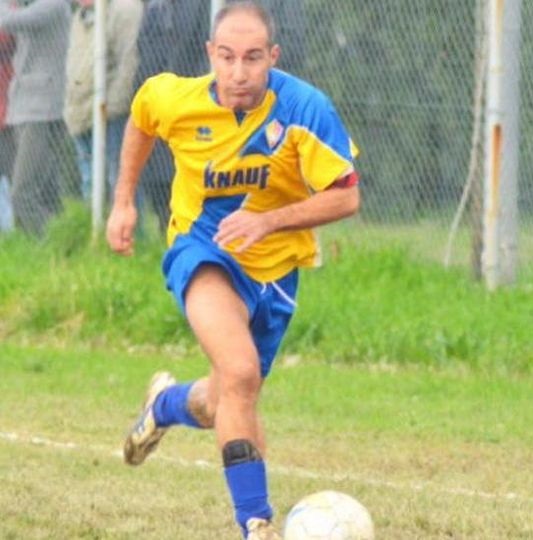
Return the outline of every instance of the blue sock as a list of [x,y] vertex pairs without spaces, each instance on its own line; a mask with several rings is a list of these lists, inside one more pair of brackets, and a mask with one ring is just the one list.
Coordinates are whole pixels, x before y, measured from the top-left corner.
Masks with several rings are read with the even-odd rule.
[[230,493],[234,504],[236,520],[240,526],[245,538],[247,533],[246,526],[246,522],[253,517],[266,519],[270,520],[273,514],[272,508],[268,502],[266,471],[264,462],[262,461],[252,461],[229,466],[225,468],[225,474]]
[[157,397],[153,406],[153,411],[156,425],[160,427],[167,427],[176,424],[180,424],[198,428],[202,427],[189,411],[187,405],[189,396],[193,383],[177,384],[166,389]]

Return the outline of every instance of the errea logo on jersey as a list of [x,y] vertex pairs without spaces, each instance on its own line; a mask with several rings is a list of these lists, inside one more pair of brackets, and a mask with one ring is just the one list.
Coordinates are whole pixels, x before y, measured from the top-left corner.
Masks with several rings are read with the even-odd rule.
[[196,141],[211,142],[213,139],[213,133],[211,128],[207,126],[199,126],[196,130]]
[[216,189],[227,188],[237,186],[256,186],[260,189],[266,189],[270,173],[270,165],[264,165],[260,167],[252,167],[240,169],[236,169],[229,171],[215,171],[211,169],[211,163],[204,169],[204,185],[205,189]]

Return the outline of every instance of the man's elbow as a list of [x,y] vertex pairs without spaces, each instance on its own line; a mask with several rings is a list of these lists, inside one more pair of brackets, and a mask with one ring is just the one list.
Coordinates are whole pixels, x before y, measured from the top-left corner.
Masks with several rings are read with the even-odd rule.
[[344,217],[349,217],[355,215],[359,211],[361,203],[361,199],[360,192],[357,186],[352,186],[354,187],[346,188],[347,193],[345,199],[345,213]]

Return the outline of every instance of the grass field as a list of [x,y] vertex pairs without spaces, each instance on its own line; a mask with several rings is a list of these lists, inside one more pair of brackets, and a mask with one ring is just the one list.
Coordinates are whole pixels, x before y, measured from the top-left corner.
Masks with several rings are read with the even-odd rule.
[[[533,296],[531,268],[526,267],[515,286],[489,293],[462,268],[443,269],[437,257],[422,258],[416,254],[421,242],[431,243],[436,231],[415,237],[408,231],[383,227],[360,231],[355,221],[323,230],[325,267],[302,275],[299,305],[276,366],[264,389],[262,408],[269,438],[270,485],[278,526],[297,499],[316,490],[337,489],[352,494],[367,506],[376,522],[377,540],[469,539],[480,540],[533,539]],[[212,433],[175,429],[167,435],[157,454],[141,467],[132,469],[122,464],[121,445],[125,432],[135,418],[149,378],[156,369],[170,369],[183,380],[205,373],[206,366],[158,271],[163,245],[159,238],[146,237],[131,260],[112,256],[103,245],[91,246],[87,211],[71,206],[40,243],[14,234],[0,241],[0,539],[232,540],[238,538]]]
[[[363,501],[374,517],[378,539],[533,539],[533,406],[533,380],[528,376],[498,377],[452,370],[438,372],[427,367],[294,365],[291,358],[282,358],[264,390],[263,412],[270,441],[269,465],[271,490],[279,525],[292,504],[305,494],[327,488],[348,492]],[[2,368],[0,418],[0,539],[180,539],[203,540],[238,539],[211,433],[178,428],[168,433],[156,455],[140,468],[129,468],[121,462],[120,451],[123,434],[136,415],[147,379],[155,369],[169,368],[185,380],[204,372],[202,357],[180,358],[168,351],[122,352],[118,350],[59,349],[2,344],[0,350]]]

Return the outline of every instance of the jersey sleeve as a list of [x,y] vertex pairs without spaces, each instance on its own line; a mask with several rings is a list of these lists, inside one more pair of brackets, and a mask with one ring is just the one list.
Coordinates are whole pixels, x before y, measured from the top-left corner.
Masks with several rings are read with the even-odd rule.
[[301,171],[304,179],[313,190],[320,191],[325,189],[338,179],[353,172],[353,161],[360,151],[351,140],[343,123],[330,100],[324,94],[306,104],[302,114],[302,124],[299,128],[298,149]]
[[134,125],[148,135],[155,137],[159,137],[164,140],[168,140],[169,123],[171,119],[169,112],[175,99],[176,93],[179,89],[179,80],[175,75],[168,73],[163,73],[150,78],[143,83],[134,96],[131,107],[131,117]]
[[133,99],[131,107],[131,117],[135,126],[148,135],[153,136],[157,136],[160,123],[157,107],[156,91],[154,87],[154,79],[150,78],[145,81],[136,93]]

